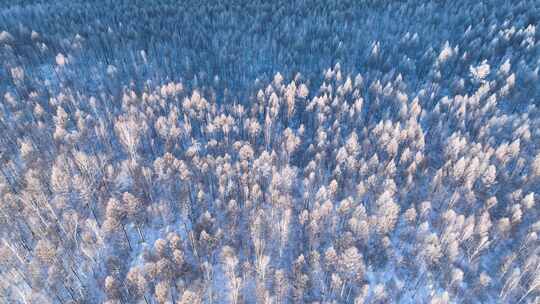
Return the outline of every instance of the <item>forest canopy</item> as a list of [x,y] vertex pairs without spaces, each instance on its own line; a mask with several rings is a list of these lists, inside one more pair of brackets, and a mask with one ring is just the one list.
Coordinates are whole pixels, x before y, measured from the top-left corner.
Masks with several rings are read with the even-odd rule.
[[0,3],[0,303],[233,303],[540,303],[540,137],[539,34],[540,4],[536,1],[350,1],[203,1],[141,0],[53,1],[21,0]]

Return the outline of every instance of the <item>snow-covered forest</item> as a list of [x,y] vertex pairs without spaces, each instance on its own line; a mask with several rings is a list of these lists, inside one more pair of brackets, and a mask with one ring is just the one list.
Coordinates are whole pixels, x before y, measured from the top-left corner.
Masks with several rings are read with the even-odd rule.
[[540,27],[540,2],[531,0],[454,1],[312,0],[231,0],[227,1],[163,0],[0,0],[0,303],[215,304],[355,303],[540,303]]

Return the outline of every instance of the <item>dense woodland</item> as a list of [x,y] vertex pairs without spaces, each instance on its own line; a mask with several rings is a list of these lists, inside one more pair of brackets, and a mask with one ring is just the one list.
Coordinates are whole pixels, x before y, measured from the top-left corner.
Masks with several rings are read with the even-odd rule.
[[366,1],[341,0],[319,1],[219,1],[125,0],[67,1],[14,0],[0,2],[0,303],[105,303],[109,304],[286,303],[540,303],[540,91],[539,80],[540,58],[540,1]]

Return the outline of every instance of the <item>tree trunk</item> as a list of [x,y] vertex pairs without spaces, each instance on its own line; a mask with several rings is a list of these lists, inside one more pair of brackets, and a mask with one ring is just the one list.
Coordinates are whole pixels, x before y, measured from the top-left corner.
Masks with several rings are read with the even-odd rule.
[[145,239],[143,235],[139,225],[137,224],[136,223],[136,227],[139,235],[142,242],[145,243]]
[[131,252],[133,250],[131,245],[130,242],[129,238],[125,229],[124,225],[122,224],[121,226],[126,240],[130,249]]

